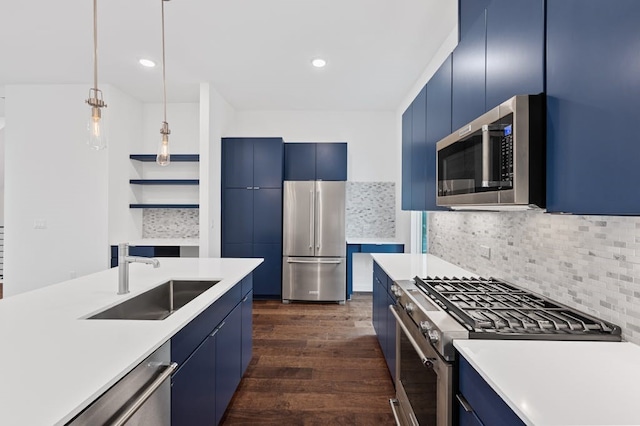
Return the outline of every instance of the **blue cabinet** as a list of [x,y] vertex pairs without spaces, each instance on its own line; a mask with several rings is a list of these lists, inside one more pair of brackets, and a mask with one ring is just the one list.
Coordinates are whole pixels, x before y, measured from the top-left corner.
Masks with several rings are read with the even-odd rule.
[[613,0],[605,2],[596,0],[564,0],[547,3],[547,210],[551,212],[566,212],[578,214],[625,215],[640,215],[640,198],[635,187],[640,180],[640,169],[637,165],[640,153],[635,125],[640,107],[640,86],[638,78],[638,61],[640,1],[634,0]]
[[458,406],[460,421],[460,425],[470,425],[513,426],[524,425],[524,423],[469,363],[464,357],[459,356],[458,385],[458,401],[464,401],[464,406],[461,402]]
[[431,169],[427,163],[427,156],[426,133],[428,119],[426,114],[427,96],[427,87],[424,86],[412,103],[412,143],[411,152],[411,202],[412,210],[426,210],[426,190],[427,170]]
[[452,72],[452,129],[456,130],[511,97],[522,94],[536,94],[544,92],[545,30],[545,0],[460,0],[460,41],[453,53]]
[[240,382],[242,375],[242,307],[239,303],[216,328],[215,373],[215,424],[219,423],[234,393]]
[[[485,112],[485,71],[486,59],[485,55],[486,37],[486,8],[474,14],[469,18],[465,34],[461,32],[461,38],[452,55],[452,129],[457,130]],[[466,7],[476,2],[474,0],[464,0],[459,3],[461,17]]]
[[[180,246],[129,246],[129,255],[133,256],[148,257],[180,257]],[[118,246],[115,245],[110,246],[111,262],[110,260],[111,267],[118,267]]]
[[401,157],[401,165],[402,169],[401,178],[401,206],[402,210],[412,210],[411,199],[412,184],[411,180],[412,172],[412,163],[411,159],[412,151],[412,118],[413,120],[412,103],[402,115],[402,135],[401,148],[402,152]]
[[395,386],[396,374],[395,366],[396,362],[396,323],[395,318],[389,310],[389,306],[396,303],[395,297],[391,291],[392,280],[386,274],[378,264],[374,262],[373,283],[373,295],[372,318],[373,325],[393,382]]
[[282,216],[282,190],[284,155],[283,140],[279,138],[222,138],[222,257],[264,257],[264,262],[255,270],[254,291],[257,298],[280,298],[281,294]]
[[536,94],[544,92],[545,30],[545,0],[492,0],[487,8],[486,37],[486,112],[515,95],[526,94]]
[[426,170],[425,191],[425,210],[448,210],[447,208],[436,206],[437,186],[436,166],[437,162],[437,142],[452,132],[451,121],[452,62],[451,54],[439,68],[432,77],[427,84],[426,114],[427,118],[426,135],[426,147],[425,166]]
[[347,180],[347,143],[286,143],[284,146],[284,180],[301,181],[312,180],[343,181]]
[[172,425],[210,425],[219,423],[252,357],[252,289],[252,276],[248,275],[171,338],[171,359],[179,365],[178,370],[173,374],[171,383]]

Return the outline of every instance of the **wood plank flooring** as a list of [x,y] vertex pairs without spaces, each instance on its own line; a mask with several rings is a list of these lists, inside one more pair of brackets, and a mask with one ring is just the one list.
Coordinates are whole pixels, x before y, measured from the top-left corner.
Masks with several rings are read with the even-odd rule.
[[369,294],[356,294],[345,305],[296,303],[287,305],[277,301],[255,301],[253,319],[254,352],[252,361],[222,421],[222,425],[395,425],[388,400],[395,395],[393,384],[371,323],[372,298]]

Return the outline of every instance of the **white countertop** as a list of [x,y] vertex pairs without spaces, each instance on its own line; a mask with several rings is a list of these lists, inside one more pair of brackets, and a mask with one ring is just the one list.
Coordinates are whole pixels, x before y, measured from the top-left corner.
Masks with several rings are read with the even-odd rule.
[[387,244],[404,244],[404,242],[394,238],[347,238],[347,244],[374,244],[378,245]]
[[396,280],[406,280],[414,278],[416,276],[423,278],[428,276],[467,277],[477,277],[477,275],[470,272],[430,254],[370,254],[374,259],[391,279]]
[[481,340],[457,340],[453,343],[459,351],[508,405],[526,424],[539,426],[558,425],[640,425],[640,411],[638,404],[640,393],[640,346],[626,342],[572,342]]
[[[0,300],[0,425],[41,425],[64,424],[150,354],[260,264],[263,259],[238,259],[160,258],[161,267],[155,269],[146,264],[130,264],[130,295],[117,296],[117,268],[97,273]],[[82,319],[164,282],[170,279],[222,280],[191,302],[162,321],[109,320],[86,320]]]
[[144,238],[140,239],[127,241],[112,242],[111,245],[118,245],[119,243],[126,242],[133,246],[199,246],[199,239],[195,238],[187,239],[189,238]]

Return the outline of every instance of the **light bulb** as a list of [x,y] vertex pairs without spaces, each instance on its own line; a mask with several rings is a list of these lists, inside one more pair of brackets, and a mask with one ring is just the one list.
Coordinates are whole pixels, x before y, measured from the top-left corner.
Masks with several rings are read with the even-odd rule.
[[87,127],[88,133],[87,145],[94,150],[101,150],[107,148],[107,141],[105,124],[104,119],[101,115],[101,109],[98,107],[92,107],[91,117],[89,118]]
[[163,133],[161,143],[159,147],[156,159],[157,164],[161,166],[167,166],[170,162],[170,157],[168,141],[168,135]]

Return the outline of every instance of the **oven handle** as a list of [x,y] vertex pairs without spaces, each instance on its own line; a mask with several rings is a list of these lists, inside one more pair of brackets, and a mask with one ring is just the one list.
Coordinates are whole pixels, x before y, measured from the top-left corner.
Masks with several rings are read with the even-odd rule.
[[420,358],[422,363],[426,366],[432,368],[437,360],[436,358],[428,358],[420,348],[415,340],[412,336],[407,328],[404,324],[396,311],[396,307],[393,305],[389,305],[389,309],[394,316],[398,325],[400,326],[405,335],[408,339],[417,353]]
[[389,401],[392,411],[396,424],[396,425],[400,425],[401,424],[397,410],[398,410],[396,406],[400,403],[399,402],[397,398],[391,398],[393,399],[389,399]]

